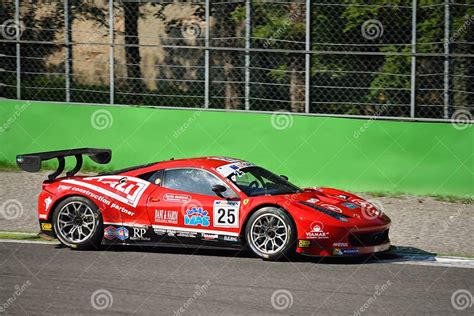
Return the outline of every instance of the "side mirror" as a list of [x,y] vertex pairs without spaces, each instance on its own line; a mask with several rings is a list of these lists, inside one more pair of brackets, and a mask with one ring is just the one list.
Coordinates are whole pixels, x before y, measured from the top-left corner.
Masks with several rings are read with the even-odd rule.
[[287,181],[288,181],[288,177],[285,175],[280,175],[280,177]]
[[212,191],[218,196],[222,198],[223,198],[223,197],[222,193],[226,191],[227,190],[225,186],[218,184],[212,186]]

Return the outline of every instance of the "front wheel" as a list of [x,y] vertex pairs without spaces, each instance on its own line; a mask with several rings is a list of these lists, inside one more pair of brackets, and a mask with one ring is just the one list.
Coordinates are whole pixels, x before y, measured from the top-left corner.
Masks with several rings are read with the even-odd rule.
[[99,248],[103,235],[103,225],[102,218],[97,206],[93,202],[86,198],[79,196],[73,196],[61,201],[56,207],[53,214],[53,223],[55,234],[61,243],[71,248],[78,249],[84,249]]
[[289,255],[295,250],[296,230],[290,216],[282,210],[276,207],[264,207],[253,214],[250,218],[246,226],[246,238],[249,248],[258,256],[267,260],[276,260],[285,255]]

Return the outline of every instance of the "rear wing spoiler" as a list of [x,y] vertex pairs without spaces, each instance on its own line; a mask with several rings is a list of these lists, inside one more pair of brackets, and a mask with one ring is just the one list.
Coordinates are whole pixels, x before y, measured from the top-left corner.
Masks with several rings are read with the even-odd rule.
[[83,162],[83,155],[87,155],[95,162],[101,164],[106,164],[111,161],[112,151],[109,149],[85,148],[77,148],[79,149],[74,149],[55,151],[36,153],[17,155],[16,160],[18,166],[23,170],[27,172],[32,172],[32,173],[40,171],[43,160],[44,161],[57,158],[59,163],[56,171],[47,176],[49,180],[54,180],[64,171],[65,165],[65,157],[74,156],[76,159],[76,166],[65,174],[69,177],[75,175],[81,169]]

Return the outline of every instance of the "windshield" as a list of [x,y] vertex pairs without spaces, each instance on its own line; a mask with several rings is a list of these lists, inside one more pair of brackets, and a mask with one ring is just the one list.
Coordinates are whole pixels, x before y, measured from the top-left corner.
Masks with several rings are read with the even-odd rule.
[[303,191],[296,186],[290,183],[281,177],[274,174],[267,170],[260,167],[253,166],[240,169],[227,177],[248,196],[276,195],[283,194],[289,194],[301,192]]

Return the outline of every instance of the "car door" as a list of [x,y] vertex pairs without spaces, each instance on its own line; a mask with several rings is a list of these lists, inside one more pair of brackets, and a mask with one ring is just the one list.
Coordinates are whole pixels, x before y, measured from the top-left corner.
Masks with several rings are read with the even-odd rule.
[[[183,237],[202,238],[208,240],[218,240],[226,236],[238,236],[240,225],[240,199],[234,191],[215,175],[206,170],[198,168],[174,168],[163,170],[161,182],[150,195],[147,205],[147,210],[150,220],[156,233],[176,235],[176,237]],[[221,198],[212,191],[212,186],[217,184],[227,187]]]

